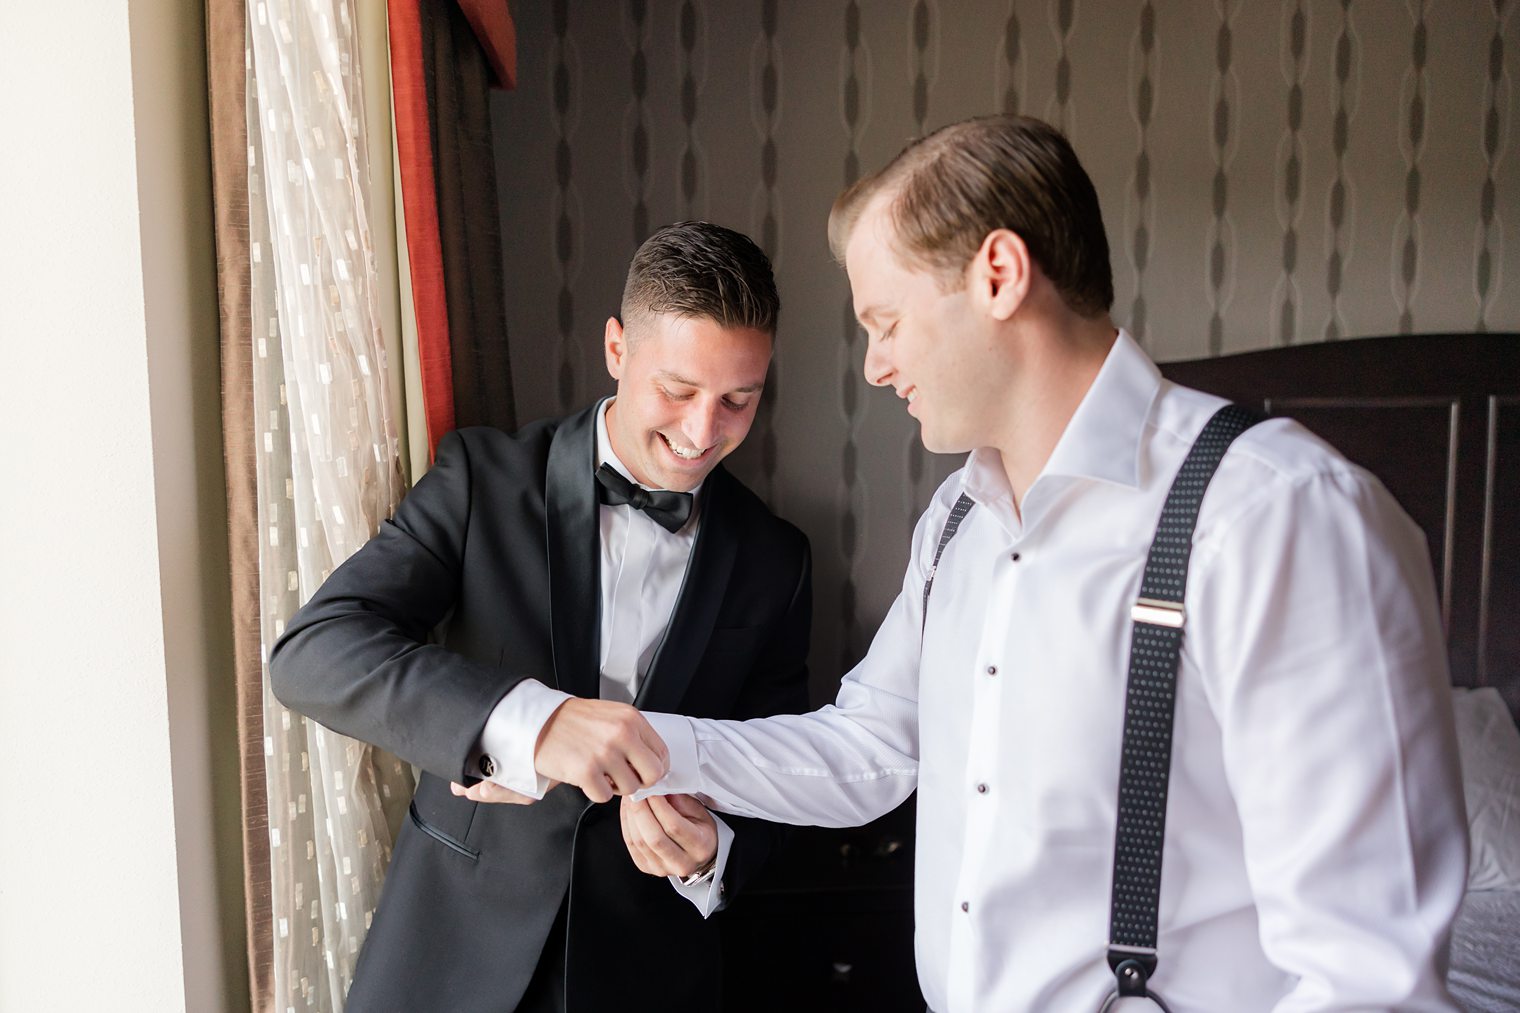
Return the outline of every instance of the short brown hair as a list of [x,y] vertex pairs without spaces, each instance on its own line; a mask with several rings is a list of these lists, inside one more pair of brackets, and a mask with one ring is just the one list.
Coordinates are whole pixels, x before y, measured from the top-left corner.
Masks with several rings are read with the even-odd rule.
[[1055,127],[1032,117],[997,115],[976,118],[947,126],[910,144],[883,169],[856,182],[836,199],[829,220],[829,241],[835,257],[843,264],[846,242],[865,207],[878,193],[894,192],[889,212],[901,254],[949,279],[959,277],[990,231],[1007,228],[1021,236],[1031,255],[1073,311],[1089,318],[1108,311],[1114,299],[1109,250],[1095,189],[1066,138]]
[[753,241],[741,233],[708,222],[683,221],[658,229],[639,248],[631,262],[622,299],[621,311],[625,328],[630,317],[659,313],[711,319],[726,328],[745,327],[775,335],[780,305],[770,261]]

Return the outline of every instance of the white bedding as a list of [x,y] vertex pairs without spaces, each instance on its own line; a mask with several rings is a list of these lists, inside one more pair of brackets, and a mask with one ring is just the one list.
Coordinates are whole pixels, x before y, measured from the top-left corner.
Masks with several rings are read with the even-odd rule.
[[1513,1013],[1520,1010],[1520,889],[1467,892],[1455,925],[1449,980],[1450,988],[1462,1009],[1471,1013]]

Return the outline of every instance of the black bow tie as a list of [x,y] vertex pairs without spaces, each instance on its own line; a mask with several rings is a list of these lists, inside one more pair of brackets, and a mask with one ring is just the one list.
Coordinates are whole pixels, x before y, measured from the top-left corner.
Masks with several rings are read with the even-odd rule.
[[693,504],[693,494],[663,490],[648,490],[629,481],[608,464],[604,463],[594,473],[598,483],[598,500],[605,505],[628,505],[644,513],[673,534],[682,528],[690,516]]

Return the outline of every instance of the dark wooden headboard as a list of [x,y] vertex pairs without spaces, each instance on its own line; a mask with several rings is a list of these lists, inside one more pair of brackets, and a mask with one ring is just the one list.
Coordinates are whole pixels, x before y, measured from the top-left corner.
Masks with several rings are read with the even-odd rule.
[[1297,346],[1162,365],[1162,372],[1174,381],[1295,418],[1378,476],[1426,533],[1440,592],[1454,685],[1497,687],[1520,719],[1520,334],[1460,334],[1382,337]]

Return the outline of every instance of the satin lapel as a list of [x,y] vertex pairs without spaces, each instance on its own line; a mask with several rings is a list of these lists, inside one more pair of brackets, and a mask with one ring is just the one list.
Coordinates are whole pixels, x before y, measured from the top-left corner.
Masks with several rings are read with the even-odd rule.
[[733,568],[738,534],[726,504],[730,477],[720,465],[709,475],[702,492],[700,526],[692,554],[670,623],[635,703],[643,710],[677,711],[708,641]]
[[595,491],[595,406],[567,419],[554,433],[549,451],[546,481],[546,526],[554,665],[558,688],[578,696],[596,698],[599,692],[598,658],[600,625],[599,560],[599,520]]

